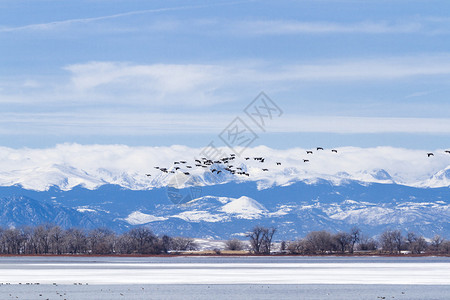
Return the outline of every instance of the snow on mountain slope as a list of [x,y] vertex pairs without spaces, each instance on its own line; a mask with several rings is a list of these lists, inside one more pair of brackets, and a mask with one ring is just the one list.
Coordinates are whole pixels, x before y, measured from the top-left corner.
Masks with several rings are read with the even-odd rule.
[[238,218],[247,219],[254,219],[259,218],[265,213],[267,213],[267,209],[262,205],[256,201],[250,198],[243,196],[237,199],[233,199],[222,207],[220,210],[228,214],[234,215]]
[[[395,183],[403,185],[419,187],[450,187],[450,154],[445,153],[443,149],[434,150],[435,156],[428,158],[425,150],[412,150],[388,147],[365,148],[347,147],[337,148],[337,154],[328,149],[318,151],[313,150],[313,154],[306,154],[306,149],[298,148],[283,150],[276,150],[263,146],[245,149],[241,157],[237,157],[233,163],[234,167],[239,167],[248,172],[250,176],[233,175],[223,170],[224,165],[214,165],[210,167],[222,170],[219,175],[211,173],[209,168],[196,167],[194,159],[200,158],[202,149],[182,146],[162,147],[131,147],[120,145],[93,145],[63,144],[49,149],[16,149],[0,147],[0,186],[20,185],[28,189],[43,191],[52,186],[56,186],[63,190],[69,190],[78,185],[91,189],[107,184],[115,184],[131,190],[145,190],[168,186],[179,188],[190,186],[201,186],[235,182],[255,181],[261,190],[275,186],[287,186],[299,181],[313,183],[323,179],[338,185],[349,180],[377,183]],[[174,161],[186,160],[192,168],[184,167],[174,173],[163,173],[154,167],[162,167],[174,170]],[[265,157],[264,163],[251,159],[254,157]],[[219,148],[223,153],[232,153],[228,148]],[[182,173],[189,172],[189,176]]]
[[162,221],[167,220],[167,218],[161,217],[157,217],[149,214],[145,214],[139,211],[135,211],[127,216],[124,220],[131,225],[138,225],[145,224],[157,221]]

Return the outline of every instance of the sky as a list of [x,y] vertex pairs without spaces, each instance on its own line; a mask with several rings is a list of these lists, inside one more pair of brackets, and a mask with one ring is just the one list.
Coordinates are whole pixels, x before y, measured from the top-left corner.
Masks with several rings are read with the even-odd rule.
[[94,144],[120,144],[132,146],[159,146],[182,145],[201,148],[214,140],[218,147],[229,144],[231,130],[243,128],[253,137],[249,146],[265,145],[277,149],[320,146],[329,147],[353,146],[362,147],[390,146],[418,149],[449,149],[450,142],[450,3],[446,1],[323,0],[305,1],[222,1],[44,0],[0,0],[0,146],[16,148],[43,148],[65,143]]

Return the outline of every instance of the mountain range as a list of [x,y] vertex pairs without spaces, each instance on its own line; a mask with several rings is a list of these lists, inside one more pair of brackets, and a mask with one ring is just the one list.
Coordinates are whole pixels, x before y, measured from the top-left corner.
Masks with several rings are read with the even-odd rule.
[[[218,239],[241,238],[255,225],[277,227],[277,239],[294,239],[314,230],[346,231],[355,224],[368,236],[373,236],[388,228],[398,228],[406,232],[411,230],[429,237],[438,234],[448,237],[450,232],[450,156],[442,150],[435,150],[435,157],[428,158],[424,151],[383,147],[366,149],[349,147],[336,149],[337,153],[327,149],[306,154],[306,149],[275,150],[264,147],[251,148],[231,163],[250,174],[246,176],[227,173],[223,164],[215,164],[209,168],[183,168],[175,171],[173,162],[185,158],[186,165],[193,165],[201,150],[179,146],[158,149],[147,147],[61,145],[51,149],[22,149],[14,154],[10,148],[0,148],[0,205],[0,226],[7,227],[53,223],[65,227],[78,227],[88,229],[105,226],[120,233],[136,226],[148,226],[158,234]],[[154,167],[166,167],[175,173],[163,173]],[[264,163],[252,159],[255,155],[265,157]],[[209,171],[212,167],[223,171],[218,175]]]

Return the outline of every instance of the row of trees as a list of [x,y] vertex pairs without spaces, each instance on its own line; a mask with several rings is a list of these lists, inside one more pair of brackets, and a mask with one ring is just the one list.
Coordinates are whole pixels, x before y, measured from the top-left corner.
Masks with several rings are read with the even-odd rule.
[[156,254],[167,253],[171,251],[179,251],[194,250],[198,248],[193,239],[181,237],[170,237],[166,235],[159,237],[154,234],[151,230],[145,227],[139,227],[122,234],[117,234],[107,229],[95,229],[87,232],[79,229],[71,229],[65,230],[58,226],[43,225],[35,227],[29,227],[4,229],[0,228],[0,254],[112,254]]
[[[65,230],[58,226],[43,225],[35,227],[29,227],[4,229],[0,227],[0,254],[151,254],[158,254],[194,250],[199,249],[193,239],[181,237],[157,236],[147,227],[134,228],[122,234],[117,234],[107,229],[96,229],[89,231],[85,231],[78,229],[69,229]],[[282,241],[279,248],[281,253],[302,254],[307,255],[341,253],[352,253],[356,251],[376,251],[380,253],[396,254],[407,251],[414,254],[427,253],[435,253],[450,254],[450,241],[438,236],[428,241],[424,237],[410,231],[404,236],[401,231],[388,229],[375,239],[364,236],[358,227],[354,227],[348,232],[331,233],[327,231],[314,231],[307,234],[304,238],[288,242]],[[248,244],[236,239],[227,241],[224,246],[226,250],[248,250],[256,254],[270,254],[274,249],[273,238],[277,229],[257,226],[248,234]],[[220,249],[215,252],[219,253]]]
[[408,232],[405,237],[400,230],[395,230],[389,229],[385,231],[375,239],[364,236],[359,228],[354,227],[348,232],[331,233],[327,231],[314,231],[309,233],[305,238],[284,244],[283,250],[283,242],[280,250],[294,254],[319,254],[342,253],[352,253],[355,251],[376,251],[380,253],[397,254],[406,251],[413,254],[428,253],[435,253],[450,254],[450,242],[437,235],[429,242],[424,237],[413,232]]

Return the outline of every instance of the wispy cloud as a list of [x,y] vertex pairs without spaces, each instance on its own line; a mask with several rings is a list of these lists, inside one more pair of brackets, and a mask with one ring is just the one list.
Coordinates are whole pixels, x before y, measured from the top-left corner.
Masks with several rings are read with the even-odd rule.
[[281,35],[304,34],[356,34],[360,33],[367,34],[387,34],[410,33],[417,33],[423,28],[422,24],[418,22],[406,22],[396,23],[384,21],[374,22],[370,21],[355,23],[317,22],[307,22],[292,20],[269,20],[263,21],[257,20],[255,21],[250,21],[236,22],[231,24],[231,29],[238,34],[255,35]]
[[136,64],[120,62],[91,62],[66,66],[67,76],[42,79],[30,78],[21,79],[17,82],[5,81],[0,83],[0,102],[5,103],[55,103],[55,105],[63,105],[72,103],[125,104],[131,106],[139,104],[148,107],[166,107],[183,106],[210,107],[219,103],[239,101],[236,91],[241,95],[247,91],[261,90],[261,86],[267,90],[287,89],[295,91],[298,84],[321,83],[337,83],[350,85],[365,82],[372,84],[390,84],[395,80],[416,80],[429,77],[440,78],[446,80],[450,77],[450,54],[428,55],[344,60],[318,61],[304,64],[296,63],[281,65],[266,62],[244,63],[237,62],[208,64]]
[[100,21],[120,18],[138,15],[160,13],[166,12],[188,10],[221,6],[232,5],[251,2],[255,1],[248,0],[246,1],[218,2],[213,4],[191,5],[172,7],[153,9],[131,11],[127,12],[95,17],[83,18],[78,18],[35,24],[30,24],[21,26],[9,27],[0,27],[0,32],[7,32],[30,31],[42,31],[49,30],[69,25],[76,24],[90,23]]
[[[0,113],[0,134],[9,135],[27,134],[36,135],[41,133],[71,135],[144,136],[159,134],[218,134],[235,118],[237,114],[216,112],[191,114],[179,113],[155,113],[138,111],[121,113],[115,112],[103,113],[99,111],[47,113]],[[351,116],[323,116],[291,115],[287,114],[278,120],[273,120],[268,131],[274,133],[325,133],[354,134],[397,133],[420,134],[439,134],[450,135],[450,119],[442,118],[355,117]],[[252,126],[251,121],[248,126]]]

